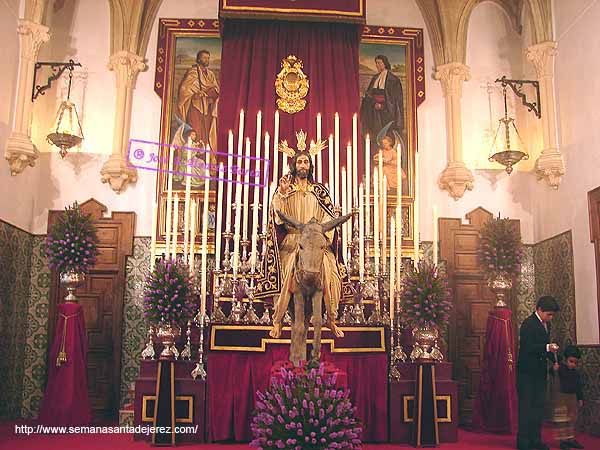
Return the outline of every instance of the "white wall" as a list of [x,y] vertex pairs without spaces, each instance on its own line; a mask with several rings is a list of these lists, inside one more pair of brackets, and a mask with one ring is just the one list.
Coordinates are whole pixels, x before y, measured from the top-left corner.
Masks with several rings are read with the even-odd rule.
[[600,110],[597,103],[600,98],[600,81],[598,77],[600,70],[600,35],[596,32],[600,18],[600,3],[593,0],[555,1],[556,27],[556,36],[559,46],[559,52],[556,61],[556,85],[558,109],[559,141],[567,170],[558,191],[549,190],[544,184],[537,185],[533,191],[536,199],[534,214],[535,225],[534,238],[539,241],[571,229],[573,234],[577,330],[578,344],[599,343],[599,328],[594,253],[590,238],[587,192],[600,185],[600,126]]

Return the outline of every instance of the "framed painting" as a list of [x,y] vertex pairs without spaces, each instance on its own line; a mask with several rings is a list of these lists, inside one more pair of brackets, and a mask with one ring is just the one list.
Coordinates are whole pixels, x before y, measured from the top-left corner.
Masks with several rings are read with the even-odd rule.
[[[173,176],[172,191],[181,197],[185,196],[186,180],[190,178],[192,198],[201,201],[204,182],[200,159],[215,162],[217,157],[211,151],[205,152],[204,149],[216,149],[217,135],[219,126],[217,118],[220,92],[221,40],[219,32],[219,22],[215,19],[163,19],[159,21],[154,90],[161,98],[160,153],[157,186],[159,200],[157,242],[164,243],[166,232],[166,214],[169,149],[175,152],[174,170],[178,169],[177,164],[182,165],[180,173]],[[209,230],[214,230],[215,219],[214,202],[216,182],[211,181],[210,192],[211,204],[209,208]],[[179,202],[179,224],[183,224],[183,202]],[[194,157],[195,163],[190,169],[185,169],[186,162],[189,157]],[[199,148],[195,155],[181,148]],[[196,222],[200,223],[201,207]],[[198,171],[198,176],[194,176],[193,171]]]
[[359,76],[361,99],[360,115],[362,139],[368,134],[371,140],[370,159],[372,168],[379,166],[379,159],[381,154],[383,174],[387,181],[388,217],[391,217],[398,202],[398,185],[397,158],[401,157],[402,208],[403,236],[403,254],[409,255],[412,251],[414,235],[414,221],[413,212],[415,185],[414,164],[418,141],[417,136],[417,108],[425,100],[423,29],[403,28],[366,25],[363,29],[359,52]]

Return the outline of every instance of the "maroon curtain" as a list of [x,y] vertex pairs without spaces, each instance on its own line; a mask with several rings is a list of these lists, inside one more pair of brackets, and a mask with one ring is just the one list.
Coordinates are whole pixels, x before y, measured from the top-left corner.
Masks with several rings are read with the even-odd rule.
[[[295,132],[302,129],[308,133],[308,141],[316,138],[316,118],[319,111],[322,116],[322,139],[326,140],[329,135],[334,133],[334,115],[337,111],[340,116],[341,161],[345,161],[345,147],[352,139],[352,118],[354,113],[358,113],[360,105],[359,90],[359,48],[360,26],[351,24],[286,22],[280,21],[241,21],[229,20],[224,24],[221,69],[221,93],[223,100],[219,105],[218,119],[219,127],[219,152],[227,152],[227,133],[230,128],[236,137],[234,148],[237,148],[237,137],[240,109],[244,109],[246,115],[244,135],[254,142],[256,133],[256,113],[262,111],[262,133],[269,131],[272,147],[277,94],[274,85],[276,76],[281,69],[281,60],[291,54],[303,60],[303,70],[310,81],[306,109],[292,115],[280,111],[280,140],[285,138],[294,149],[296,144]],[[327,171],[326,153],[323,159],[325,175]],[[359,158],[359,174],[363,167]]]
[[[87,340],[82,307],[78,304],[68,303],[57,306],[59,315],[54,340],[49,357],[48,381],[41,407],[38,421],[46,425],[61,426],[79,426],[88,424],[91,420],[91,410],[88,396],[86,371],[87,349]],[[62,362],[57,368],[57,358],[62,351],[66,357],[66,362]]]
[[473,419],[473,426],[483,431],[498,433],[512,433],[516,432],[517,418],[516,367],[513,330],[510,310],[506,308],[497,308],[489,313],[487,324],[485,344],[479,390],[474,406]]
[[[233,440],[238,441],[250,441],[252,437],[250,426],[256,390],[264,391],[269,385],[271,366],[277,361],[289,359],[289,345],[270,345],[264,353],[234,352],[217,351],[209,353],[208,364],[208,435],[209,441]],[[347,373],[348,385],[357,416],[363,425],[362,439],[367,442],[387,442],[388,428],[388,404],[387,355],[383,353],[359,354],[331,353],[325,345],[322,349],[322,360],[330,362],[339,369]]]

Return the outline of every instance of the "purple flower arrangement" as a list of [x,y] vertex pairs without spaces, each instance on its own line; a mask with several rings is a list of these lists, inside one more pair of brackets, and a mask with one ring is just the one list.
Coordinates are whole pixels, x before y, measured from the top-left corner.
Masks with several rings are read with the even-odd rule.
[[401,301],[403,312],[409,324],[413,326],[423,326],[433,324],[439,326],[448,322],[452,308],[451,292],[448,288],[447,278],[444,272],[439,271],[437,266],[426,261],[422,260],[418,265],[417,269],[408,271],[402,281]]
[[71,271],[85,273],[95,264],[98,253],[97,245],[98,241],[95,228],[90,217],[82,214],[79,206],[76,201],[73,205],[66,207],[65,211],[52,228],[46,239],[46,252],[50,269],[63,273]]
[[182,260],[162,259],[157,261],[154,270],[147,276],[144,294],[144,316],[151,323],[156,325],[163,324],[177,324],[182,325],[194,316],[197,310],[197,306],[189,274],[189,267]]
[[523,249],[519,231],[509,219],[502,219],[498,218],[489,220],[480,231],[480,240],[479,257],[484,271],[489,275],[495,275],[502,273],[509,275],[517,275],[521,269],[521,261]]
[[349,390],[336,388],[336,375],[327,375],[323,363],[318,369],[308,367],[303,371],[281,368],[281,377],[272,378],[270,386],[265,393],[258,391],[256,405],[251,426],[254,437],[251,446],[261,450],[282,449],[298,450],[311,449],[361,449],[360,435],[362,428],[355,416],[355,410],[349,398]]

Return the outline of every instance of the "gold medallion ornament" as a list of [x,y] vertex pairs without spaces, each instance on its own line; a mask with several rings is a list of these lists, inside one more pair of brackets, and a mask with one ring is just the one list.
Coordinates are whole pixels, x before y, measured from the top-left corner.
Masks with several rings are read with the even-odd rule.
[[302,70],[303,66],[302,61],[293,55],[289,55],[287,58],[283,59],[281,63],[282,69],[277,76],[275,83],[276,92],[278,96],[277,103],[279,109],[290,114],[294,114],[304,109],[306,105],[304,98],[308,94],[309,86],[309,81]]

